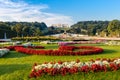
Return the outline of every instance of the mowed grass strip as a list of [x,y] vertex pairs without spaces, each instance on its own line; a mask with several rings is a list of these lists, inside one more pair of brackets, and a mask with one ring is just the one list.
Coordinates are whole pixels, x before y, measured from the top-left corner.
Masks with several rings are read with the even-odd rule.
[[[91,59],[102,58],[116,58],[120,57],[120,46],[110,46],[102,44],[77,44],[74,46],[93,46],[100,47],[104,49],[104,52],[100,54],[93,55],[79,56],[49,56],[33,55],[27,55],[22,53],[14,52],[16,51],[11,51],[7,54],[1,58],[0,59],[0,80],[37,80],[33,78],[30,79],[29,76],[28,78],[30,71],[31,73],[32,66],[34,63],[38,63],[39,64],[44,62],[59,61],[59,60],[66,61],[70,61],[78,59],[80,59],[80,61],[87,61]],[[68,73],[67,75],[62,77],[61,75],[53,76],[45,75],[38,78],[36,79],[39,80],[119,80],[120,78],[119,73],[120,75],[120,70],[116,71],[109,72],[111,71],[104,73],[106,72],[102,72],[92,73],[92,72],[85,74],[87,73],[81,73],[83,72],[79,73],[70,75]],[[46,49],[57,49],[58,47],[58,45],[56,44],[44,44],[41,46],[45,46]]]

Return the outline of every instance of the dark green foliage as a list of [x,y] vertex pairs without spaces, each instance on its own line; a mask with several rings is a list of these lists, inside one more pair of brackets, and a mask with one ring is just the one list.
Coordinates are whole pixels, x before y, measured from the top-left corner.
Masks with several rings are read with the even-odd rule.
[[8,39],[9,38],[16,36],[16,32],[11,30],[11,27],[8,26],[10,25],[2,22],[0,22],[0,38],[4,38],[4,34],[6,33]]
[[71,29],[67,32],[73,33],[77,33],[91,35],[96,35],[96,33],[101,34],[99,33],[105,29],[107,29],[109,21],[81,21],[71,26]]
[[112,20],[114,21],[109,22],[111,21],[81,21],[73,25],[69,28],[65,27],[67,28],[63,27],[62,28],[60,27],[53,27],[55,26],[47,27],[47,26],[44,22],[38,23],[40,22],[0,22],[0,38],[4,38],[4,33],[6,33],[8,38],[16,37],[20,37],[25,36],[23,37],[30,36],[28,37],[33,36],[38,36],[45,35],[58,34],[66,32],[68,33],[79,34],[83,34],[91,36],[96,36],[94,35],[100,36],[104,36],[102,37],[109,36],[116,37],[120,37],[120,21],[118,20]]
[[48,30],[47,35],[56,34],[63,33],[64,31],[64,29],[51,26],[52,27],[48,27]]
[[7,38],[10,38],[20,36],[20,37],[23,36],[38,36],[43,35],[44,32],[47,28],[46,24],[42,22],[41,23],[37,22],[0,22],[0,35],[1,33],[0,38],[4,38],[4,33],[8,34],[7,35]]
[[115,37],[113,36],[120,37],[120,21],[118,20],[114,20],[110,22],[107,29],[109,33],[110,36]]

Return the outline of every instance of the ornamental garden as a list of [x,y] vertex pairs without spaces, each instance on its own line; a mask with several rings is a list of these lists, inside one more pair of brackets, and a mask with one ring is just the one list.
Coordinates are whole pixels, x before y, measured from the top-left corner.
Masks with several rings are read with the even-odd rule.
[[120,79],[119,75],[120,71],[120,43],[119,41],[103,40],[92,40],[82,41],[71,41],[65,40],[67,41],[62,41],[57,39],[51,40],[47,40],[39,41],[41,40],[33,41],[18,40],[10,42],[1,42],[0,45],[0,80],[118,80]]

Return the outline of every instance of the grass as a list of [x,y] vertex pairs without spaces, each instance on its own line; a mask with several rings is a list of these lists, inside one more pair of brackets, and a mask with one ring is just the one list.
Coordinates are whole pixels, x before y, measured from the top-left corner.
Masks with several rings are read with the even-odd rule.
[[[92,73],[92,72],[85,74],[87,73],[80,73],[71,75],[67,75],[63,77],[61,75],[53,76],[45,75],[36,79],[33,78],[29,79],[28,76],[31,71],[32,66],[35,62],[39,64],[45,62],[56,61],[60,60],[65,61],[69,61],[79,59],[82,61],[86,61],[91,59],[102,58],[115,58],[120,57],[120,46],[110,46],[102,44],[84,44],[85,45],[93,46],[97,46],[103,48],[104,48],[104,53],[95,55],[79,56],[48,56],[28,55],[20,53],[13,51],[10,52],[6,55],[1,58],[0,59],[0,80],[119,80],[120,78],[119,73],[120,75],[120,70],[116,71],[108,72],[104,73],[106,72],[102,72]],[[44,45],[46,49],[56,49],[59,47],[55,44],[50,44],[48,45],[44,44],[43,47]],[[77,45],[74,46],[81,46],[77,44]],[[82,44],[80,44],[82,45],[84,45]]]

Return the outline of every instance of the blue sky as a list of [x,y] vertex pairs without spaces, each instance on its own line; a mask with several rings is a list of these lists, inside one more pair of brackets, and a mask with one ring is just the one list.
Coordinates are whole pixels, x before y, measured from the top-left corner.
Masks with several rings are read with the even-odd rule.
[[68,24],[73,24],[79,21],[97,20],[107,20],[120,19],[120,0],[0,0],[0,20],[3,21],[25,21],[32,22],[36,21],[40,22],[44,22],[48,25],[59,23]]

